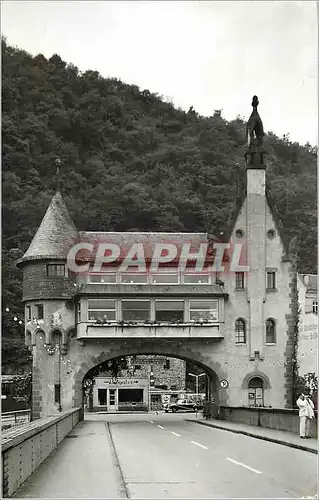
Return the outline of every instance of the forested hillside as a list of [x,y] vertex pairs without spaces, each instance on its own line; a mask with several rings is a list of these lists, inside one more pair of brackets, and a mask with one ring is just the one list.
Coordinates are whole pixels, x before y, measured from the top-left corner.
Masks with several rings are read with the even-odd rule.
[[[227,123],[220,110],[213,110],[210,117],[201,117],[192,108],[187,112],[178,109],[158,95],[114,79],[104,79],[95,71],[80,72],[76,67],[54,54],[48,61],[42,54],[34,57],[2,41],[3,78],[2,82],[3,206],[3,305],[11,310],[4,314],[4,356],[18,357],[11,339],[20,337],[23,330],[12,318],[12,313],[21,312],[21,273],[12,266],[15,259],[26,250],[55,192],[55,158],[61,159],[61,190],[76,226],[79,230],[212,231],[224,228],[234,201],[237,169],[244,173],[245,122],[239,117]],[[280,216],[288,237],[297,236],[299,245],[299,268],[301,272],[316,272],[316,184],[316,148],[309,145],[303,146],[269,133],[264,140],[267,153],[267,175]],[[266,130],[274,127],[277,119],[274,115],[274,123],[264,124]],[[247,102],[247,115],[251,111]]]

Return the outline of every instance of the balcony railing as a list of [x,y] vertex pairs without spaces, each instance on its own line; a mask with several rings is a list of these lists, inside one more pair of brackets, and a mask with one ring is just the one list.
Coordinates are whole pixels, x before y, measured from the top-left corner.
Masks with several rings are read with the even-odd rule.
[[196,321],[188,322],[167,322],[163,323],[155,322],[108,322],[103,324],[99,323],[78,323],[77,334],[77,339],[102,338],[192,338],[209,338],[222,339],[224,336],[221,331],[221,324],[216,322],[213,323]]

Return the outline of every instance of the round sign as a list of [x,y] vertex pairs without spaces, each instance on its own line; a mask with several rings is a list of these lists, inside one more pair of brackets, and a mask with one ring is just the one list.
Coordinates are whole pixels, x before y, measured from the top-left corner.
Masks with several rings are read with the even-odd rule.
[[92,385],[92,380],[91,379],[87,379],[84,383],[85,386],[88,387]]
[[221,379],[220,386],[220,387],[224,389],[228,387],[228,385],[229,385],[227,380],[223,379],[222,381]]

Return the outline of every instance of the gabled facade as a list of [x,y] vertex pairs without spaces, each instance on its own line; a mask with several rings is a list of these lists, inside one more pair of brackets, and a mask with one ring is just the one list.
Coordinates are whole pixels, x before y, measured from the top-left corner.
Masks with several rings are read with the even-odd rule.
[[[216,246],[219,240],[200,233],[102,233],[78,232],[70,218],[60,193],[55,196],[29,249],[19,263],[23,271],[23,298],[26,309],[26,342],[33,350],[33,410],[35,418],[83,404],[83,384],[93,367],[109,359],[129,355],[164,355],[192,361],[201,365],[209,377],[208,397],[214,397],[222,404],[233,406],[260,405],[276,407],[292,407],[294,343],[298,306],[296,269],[289,255],[282,228],[266,185],[266,169],[262,147],[253,139],[246,153],[246,194],[236,201],[236,210],[227,234],[228,256],[217,266]],[[106,268],[96,269],[96,243],[120,248],[118,255]],[[133,245],[141,266],[137,274],[124,265]],[[161,267],[156,266],[164,255],[156,253],[156,246],[165,243],[168,255],[174,246],[177,252]],[[188,252],[202,253],[204,247],[204,268],[198,273],[194,257],[187,257]],[[77,244],[80,251],[74,252],[76,265],[82,266],[80,273],[70,269],[69,250]],[[228,267],[241,244],[239,263],[247,268],[235,271]]]

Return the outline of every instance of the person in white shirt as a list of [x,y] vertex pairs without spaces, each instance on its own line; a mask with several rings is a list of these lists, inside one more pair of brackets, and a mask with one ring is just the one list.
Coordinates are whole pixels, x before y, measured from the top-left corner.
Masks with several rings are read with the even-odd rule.
[[312,401],[308,395],[301,394],[298,399],[296,403],[299,408],[300,428],[300,437],[304,439],[309,437],[310,420],[314,418],[314,405]]

